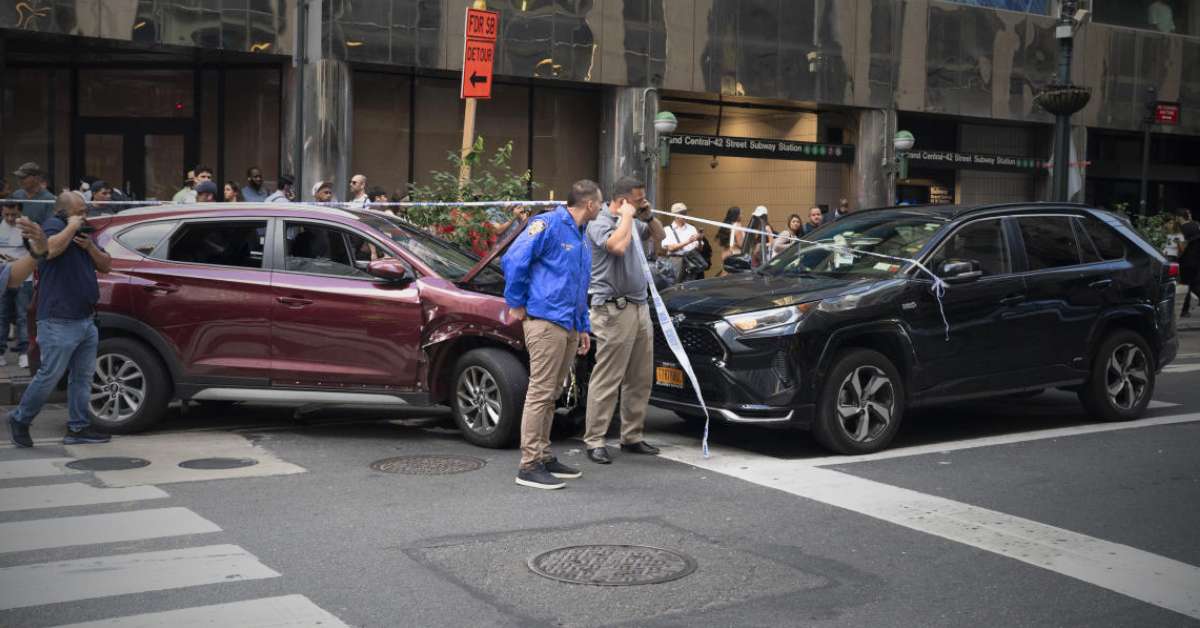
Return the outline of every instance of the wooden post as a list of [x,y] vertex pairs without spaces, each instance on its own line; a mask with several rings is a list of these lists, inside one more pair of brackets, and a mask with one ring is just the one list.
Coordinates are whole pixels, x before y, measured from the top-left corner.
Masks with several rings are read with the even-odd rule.
[[469,179],[471,174],[471,169],[469,164],[465,161],[468,154],[472,151],[474,142],[476,113],[477,109],[477,99],[473,98],[467,98],[466,102],[463,127],[463,132],[461,150],[461,156],[464,160],[460,168],[460,177],[459,184],[461,189]]

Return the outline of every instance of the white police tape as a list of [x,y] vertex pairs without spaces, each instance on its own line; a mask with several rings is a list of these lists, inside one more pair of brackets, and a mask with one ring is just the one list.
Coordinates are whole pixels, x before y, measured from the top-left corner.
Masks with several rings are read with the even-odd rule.
[[691,383],[705,417],[705,423],[702,441],[702,453],[705,458],[709,457],[709,450],[708,443],[710,418],[708,410],[692,366],[679,338],[675,327],[656,287],[653,276],[639,237],[635,230],[631,237],[634,250],[641,261],[641,267],[651,295],[659,325],[665,341]]

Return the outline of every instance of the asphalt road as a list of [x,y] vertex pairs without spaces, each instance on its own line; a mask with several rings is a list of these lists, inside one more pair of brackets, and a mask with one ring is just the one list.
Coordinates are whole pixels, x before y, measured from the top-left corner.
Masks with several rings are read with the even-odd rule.
[[[1066,393],[959,404],[910,414],[895,447],[879,455],[851,459],[828,456],[803,434],[716,425],[709,459],[699,453],[699,435],[666,412],[652,411],[647,441],[665,446],[660,458],[615,454],[616,463],[605,468],[585,461],[579,442],[558,434],[559,457],[585,471],[563,491],[535,491],[512,484],[518,453],[472,448],[434,417],[395,417],[362,410],[322,410],[295,421],[290,410],[263,407],[195,408],[177,414],[154,435],[117,438],[112,444],[65,448],[56,443],[65,419],[61,405],[48,410],[34,427],[39,446],[31,450],[0,448],[0,626],[40,627],[114,619],[105,626],[207,625],[338,626],[1183,626],[1200,624],[1200,374],[1200,332],[1187,333],[1180,360],[1159,378],[1155,405],[1144,420],[1125,424],[1095,424]],[[623,587],[568,584],[533,574],[526,562],[544,551],[583,544],[630,544],[665,548],[689,557],[696,571],[672,582]],[[372,470],[372,461],[410,455],[468,456],[484,463],[480,469],[447,475],[403,475]],[[66,461],[96,456],[141,457],[151,465],[128,471],[67,473]],[[257,459],[255,466],[225,471],[181,471],[178,461],[211,456]],[[669,569],[662,561],[626,564],[627,569]]]

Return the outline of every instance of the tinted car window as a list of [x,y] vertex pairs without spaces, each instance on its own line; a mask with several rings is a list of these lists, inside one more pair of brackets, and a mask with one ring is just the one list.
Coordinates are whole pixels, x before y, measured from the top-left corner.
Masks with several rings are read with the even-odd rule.
[[1006,274],[1012,271],[1002,221],[998,219],[988,219],[971,223],[958,230],[945,241],[934,256],[930,268],[934,272],[939,272],[944,263],[951,260],[962,261],[975,261],[979,263],[981,272],[986,276]]
[[1110,227],[1094,219],[1088,218],[1080,221],[1085,230],[1090,237],[1102,259],[1107,260],[1123,259],[1126,254],[1124,239]]
[[172,261],[252,268],[263,268],[263,249],[266,221],[226,222],[208,222],[186,223],[172,235],[164,257]]
[[166,221],[138,225],[121,232],[115,239],[124,246],[143,255],[149,256],[168,233],[172,231],[177,223],[173,221]]
[[1083,219],[1075,217],[1072,221],[1077,239],[1079,243],[1083,263],[1088,264],[1103,261],[1090,237],[1088,235],[1083,225]]
[[1037,216],[1035,217],[1023,217],[1018,219],[1030,271],[1076,265],[1080,264],[1079,251],[1069,216]]
[[366,264],[379,256],[378,251],[367,240],[356,234],[352,234],[339,229],[306,223],[288,223],[285,232],[286,236],[284,265],[287,271],[364,278],[372,277],[364,270]]

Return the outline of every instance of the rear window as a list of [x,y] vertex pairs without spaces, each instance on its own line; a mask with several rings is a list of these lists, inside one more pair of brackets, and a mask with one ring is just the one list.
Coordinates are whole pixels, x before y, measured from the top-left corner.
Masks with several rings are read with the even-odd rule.
[[1081,224],[1095,246],[1100,257],[1104,260],[1114,260],[1123,259],[1126,255],[1125,243],[1122,237],[1110,227],[1092,218],[1080,219]]
[[171,261],[249,268],[262,268],[266,221],[226,222],[205,221],[184,224],[171,238],[164,256]]
[[177,221],[164,221],[138,225],[123,231],[116,236],[116,240],[129,249],[146,256],[150,256],[162,241],[175,227]]
[[1079,249],[1071,223],[1071,218],[1066,216],[1031,216],[1019,218],[1018,222],[1024,243],[1029,270],[1036,270],[1072,266],[1080,264]]

